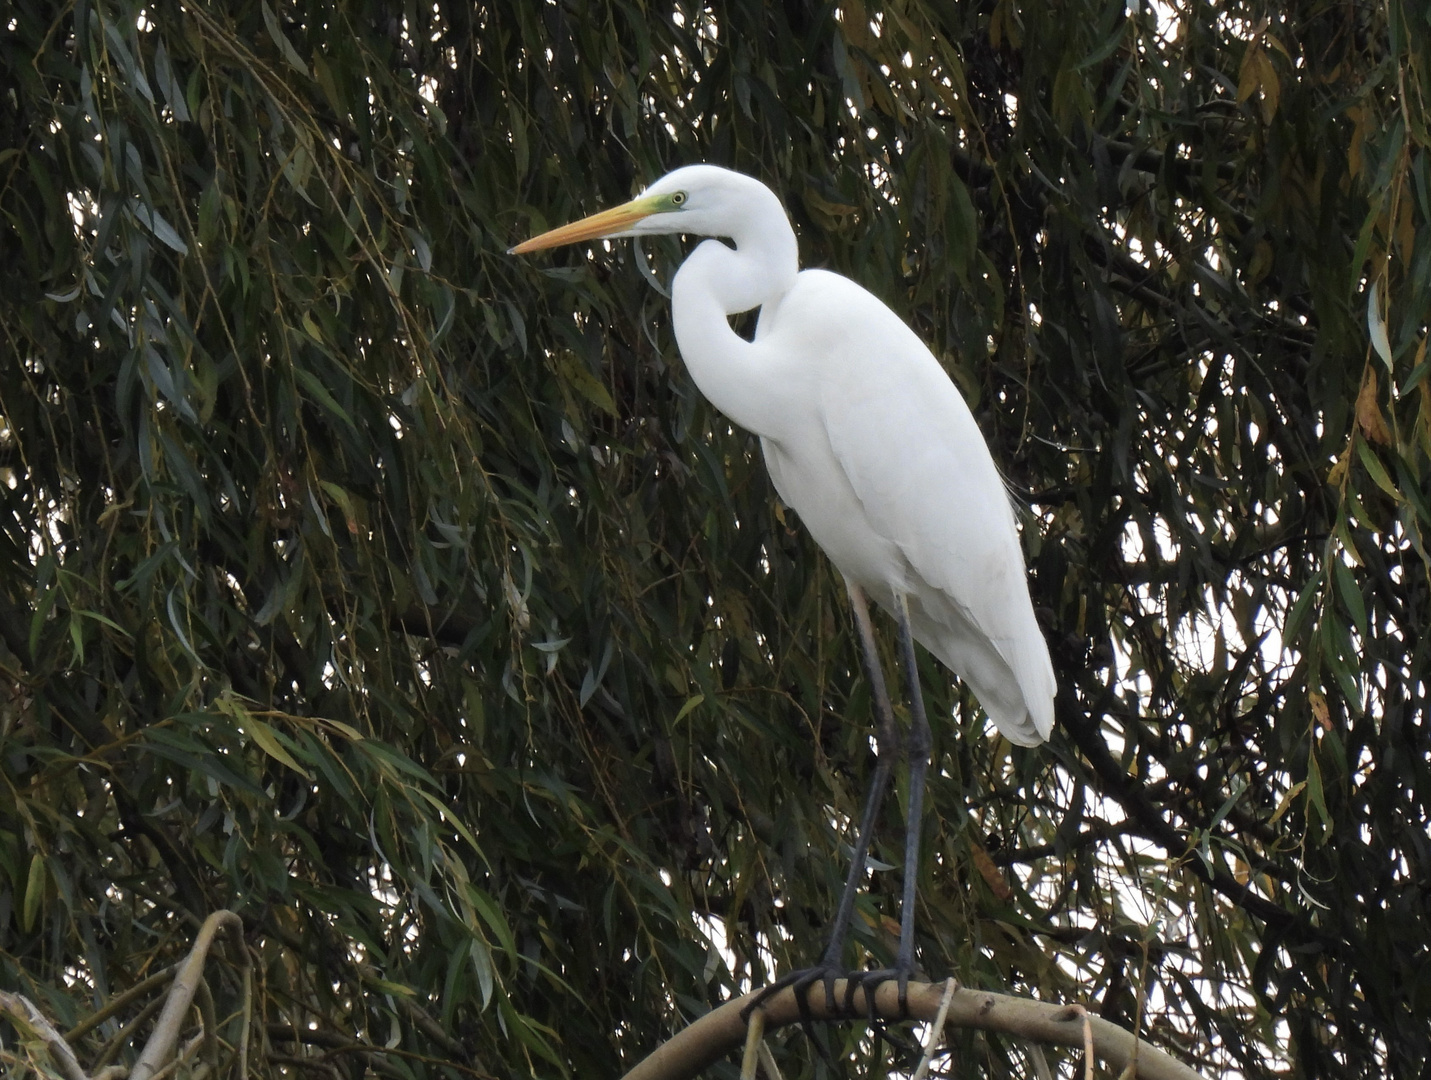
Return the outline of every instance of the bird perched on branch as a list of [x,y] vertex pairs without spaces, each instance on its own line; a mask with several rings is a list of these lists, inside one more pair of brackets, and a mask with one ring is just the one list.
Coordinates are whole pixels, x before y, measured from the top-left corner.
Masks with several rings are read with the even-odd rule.
[[[913,961],[914,892],[924,783],[931,738],[918,680],[913,643],[920,642],[966,683],[1001,733],[1012,743],[1030,747],[1046,740],[1053,726],[1055,678],[1047,647],[1034,615],[1013,511],[990,452],[964,400],[929,349],[885,304],[847,277],[820,269],[799,270],[797,239],[778,197],[754,178],[709,164],[677,168],[624,205],[531,238],[510,250],[516,254],[597,238],[687,233],[709,237],[695,248],[674,276],[671,293],[675,338],[697,387],[727,418],[759,436],[774,486],[846,579],[879,724],[878,759],[852,862],[827,948],[817,966],[785,977],[770,990],[794,983],[799,991],[821,980],[832,999],[857,887],[894,759],[904,751],[910,771],[900,942],[894,968],[860,973],[851,988],[898,978],[902,1001]],[[892,615],[897,625],[913,721],[901,740],[877,656],[868,605],[870,599]],[[753,341],[732,330],[729,316],[760,308]]]

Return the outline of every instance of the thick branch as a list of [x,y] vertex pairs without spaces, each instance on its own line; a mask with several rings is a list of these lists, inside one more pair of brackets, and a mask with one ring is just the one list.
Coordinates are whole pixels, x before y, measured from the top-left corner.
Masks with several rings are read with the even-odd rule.
[[[1159,1049],[1114,1024],[1074,1008],[996,993],[960,988],[953,993],[946,1021],[948,1025],[994,1031],[1041,1043],[1079,1048],[1083,1046],[1085,1018],[1091,1027],[1095,1054],[1120,1074],[1136,1057],[1136,1077],[1146,1080],[1201,1080],[1199,1074]],[[739,1013],[752,1000],[754,992],[711,1011],[658,1048],[625,1075],[624,1080],[689,1080],[745,1042],[746,1026]],[[808,996],[812,1019],[835,1022],[867,1020],[868,1013],[863,992],[856,993],[853,1012],[842,1010],[846,982],[842,980],[835,984],[836,1012],[828,1012],[820,989]],[[938,1013],[945,985],[913,982],[908,989],[908,1018],[932,1022]],[[798,1023],[801,1019],[795,991],[788,988],[763,1002],[767,1029]],[[883,1020],[901,1020],[896,983],[887,981],[875,993],[876,1014]]]
[[[130,1074],[130,1080],[149,1080],[161,1071],[177,1044],[185,1017],[200,983],[208,952],[218,931],[227,927],[232,931],[241,962],[247,967],[246,946],[242,939],[242,919],[232,911],[222,910],[213,913],[206,919],[188,956],[179,969],[153,1033]],[[241,1067],[246,1049],[246,1032],[241,1052]]]
[[89,1080],[79,1063],[71,1047],[35,1005],[23,996],[0,991],[0,1013],[9,1013],[16,1023],[28,1025],[45,1043],[60,1074],[68,1080]]

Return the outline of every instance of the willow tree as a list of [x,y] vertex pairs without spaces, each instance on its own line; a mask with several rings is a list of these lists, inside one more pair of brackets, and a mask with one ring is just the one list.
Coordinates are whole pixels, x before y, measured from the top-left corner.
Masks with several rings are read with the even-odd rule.
[[[245,1043],[251,1075],[610,1075],[712,1005],[815,956],[843,878],[841,844],[870,768],[870,706],[836,574],[773,495],[754,441],[703,403],[678,359],[659,282],[681,259],[680,243],[580,248],[533,263],[504,255],[516,238],[618,200],[675,165],[706,159],[756,174],[785,197],[806,261],[855,276],[918,329],[968,398],[1018,501],[1033,591],[1059,671],[1058,729],[1046,748],[1012,750],[932,659],[923,680],[938,727],[919,907],[922,970],[976,987],[1086,1005],[1215,1076],[1422,1076],[1431,1028],[1431,725],[1425,709],[1431,390],[1425,378],[1431,256],[1430,21],[1406,0],[1147,4],[1074,0],[728,3],[148,3],[16,1],[5,16],[0,191],[6,257],[0,265],[0,985],[32,1000],[90,1068],[133,1060],[161,985],[211,912],[235,911],[243,929],[207,966],[195,1060],[230,1072]],[[889,958],[901,822],[890,819],[855,929],[872,964]],[[1024,1075],[1026,1046],[993,1035],[953,1032],[950,1059],[969,1074]],[[48,1069],[39,1026],[14,1015],[3,1059]],[[830,1068],[796,1037],[777,1056],[806,1075]]]

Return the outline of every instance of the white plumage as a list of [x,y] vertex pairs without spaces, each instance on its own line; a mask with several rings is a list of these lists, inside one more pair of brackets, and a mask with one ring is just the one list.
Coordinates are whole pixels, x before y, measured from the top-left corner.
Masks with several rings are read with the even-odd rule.
[[[599,236],[682,233],[731,238],[734,248],[716,239],[699,244],[673,278],[672,301],[676,341],[698,387],[729,419],[760,436],[774,486],[847,580],[892,613],[902,593],[914,637],[966,682],[1003,735],[1025,747],[1047,740],[1053,724],[1054,672],[1031,605],[1014,514],[986,444],[962,396],[926,346],[890,309],[857,283],[826,270],[799,271],[796,238],[778,198],[757,180],[715,166],[695,165],[673,171],[626,205],[519,244],[518,252]],[[753,341],[743,340],[729,325],[728,316],[758,307],[760,314]]]

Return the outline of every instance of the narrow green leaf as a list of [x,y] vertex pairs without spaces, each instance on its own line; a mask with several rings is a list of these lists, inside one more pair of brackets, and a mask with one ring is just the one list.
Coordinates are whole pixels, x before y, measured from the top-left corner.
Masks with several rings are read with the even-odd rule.
[[311,776],[291,755],[282,745],[273,729],[263,720],[246,711],[236,711],[233,715],[244,732],[269,756],[305,778],[311,780]]
[[617,415],[616,405],[605,385],[593,375],[579,357],[570,352],[563,352],[557,359],[558,368],[562,379],[588,401],[612,417]]
[[1323,577],[1322,570],[1317,570],[1304,586],[1292,607],[1284,626],[1283,635],[1286,640],[1293,641],[1300,637],[1315,603],[1320,595]]
[[317,377],[305,368],[295,365],[292,369],[295,378],[310,395],[327,411],[341,420],[356,433],[357,429],[347,411],[341,406]]
[[283,32],[276,15],[267,0],[262,0],[261,6],[264,22],[271,38],[278,47],[290,65],[306,77],[309,73],[308,69],[302,58]]
[[478,977],[479,986],[484,1010],[490,1004],[493,995],[495,982],[495,973],[490,946],[483,940],[474,936],[470,942],[467,954]]
[[173,112],[175,119],[180,122],[190,121],[191,117],[182,85],[172,69],[169,54],[164,41],[160,40],[156,46],[154,59],[156,79],[165,100]]
[[210,777],[219,784],[265,801],[269,798],[267,793],[253,781],[239,771],[243,767],[235,760],[232,767],[225,763],[234,759],[216,754],[210,747],[201,746],[188,736],[154,724],[145,730],[143,740],[139,745],[143,750]]
[[134,217],[160,241],[183,256],[188,254],[188,247],[173,225],[156,210],[142,202],[136,200],[131,203],[131,211]]
[[1325,800],[1321,771],[1313,743],[1308,756],[1306,787],[1309,804],[1315,811],[1325,826],[1330,827],[1332,823]]
[[23,900],[21,914],[21,930],[28,934],[34,929],[41,908],[47,876],[44,857],[37,851],[31,859]]
[[1372,447],[1363,439],[1356,440],[1359,457],[1371,478],[1382,491],[1399,502],[1403,497],[1392,481]]
[[704,701],[706,697],[701,693],[697,693],[686,701],[676,715],[672,723],[676,725]]
[[1351,571],[1341,559],[1334,559],[1333,563],[1337,589],[1343,600],[1359,633],[1364,636],[1367,632],[1368,618],[1364,599]]
[[469,846],[476,855],[486,861],[486,857],[473,834],[464,822],[431,792],[422,787],[414,787],[407,789],[430,804],[439,812],[441,819],[454,829]]

